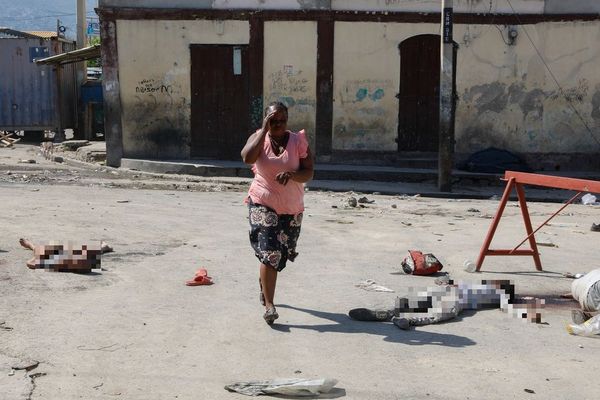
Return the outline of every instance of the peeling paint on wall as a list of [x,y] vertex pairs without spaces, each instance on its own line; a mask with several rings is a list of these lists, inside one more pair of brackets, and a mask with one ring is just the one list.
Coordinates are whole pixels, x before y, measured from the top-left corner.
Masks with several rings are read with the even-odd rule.
[[331,7],[331,0],[297,0],[298,4],[299,4],[301,9],[330,9]]
[[465,101],[471,101],[476,106],[478,114],[488,111],[500,112],[506,108],[508,101],[508,95],[505,84],[497,82],[487,84],[474,86],[470,88],[464,96]]
[[[497,83],[475,86],[466,91],[462,99],[463,112],[468,111],[472,116],[466,121],[467,125],[463,127],[457,146],[459,152],[470,152],[490,146],[499,147],[518,152],[572,152],[576,151],[585,152],[589,150],[586,144],[591,138],[585,132],[586,128],[584,122],[580,119],[581,113],[572,111],[574,106],[586,109],[584,103],[589,97],[589,85],[587,79],[580,79],[574,86],[565,88],[547,91],[540,89],[524,90],[525,86],[524,82],[511,84],[507,89],[506,85]],[[596,91],[594,95],[596,100],[592,96],[590,103],[592,107],[590,113],[593,118],[600,118],[600,92]],[[594,106],[597,110],[594,116]],[[600,89],[600,84],[596,86]]]
[[[129,133],[127,139],[124,143],[124,153],[126,157],[155,158],[182,158],[182,154],[189,154],[190,140],[189,114],[191,105],[185,97],[177,96],[175,92],[170,95],[158,92],[146,92],[135,96],[135,101],[128,104],[126,115],[132,116],[128,119]],[[147,79],[142,81],[157,81],[154,79]]]
[[598,126],[600,115],[600,71],[593,65],[600,62],[600,47],[593,37],[597,37],[599,23],[595,22],[544,23],[522,26],[536,45],[537,52],[528,40],[518,40],[511,47],[505,43],[497,30],[480,27],[457,26],[465,32],[478,32],[476,37],[470,37],[469,47],[460,49],[458,53],[457,82],[461,94],[457,106],[456,129],[456,153],[468,154],[492,146],[503,148],[514,152],[527,154],[588,153],[598,152],[599,146],[593,129],[589,132],[588,127]]
[[600,123],[600,84],[595,85],[595,91],[592,97],[592,110],[591,115],[593,119],[594,119],[596,123],[595,126],[599,121]]

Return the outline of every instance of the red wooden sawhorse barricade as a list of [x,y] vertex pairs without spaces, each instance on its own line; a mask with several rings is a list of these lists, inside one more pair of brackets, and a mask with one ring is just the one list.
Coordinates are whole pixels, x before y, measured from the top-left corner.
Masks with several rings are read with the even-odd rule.
[[[496,213],[488,232],[476,263],[476,271],[479,271],[486,256],[532,256],[537,270],[541,271],[542,267],[538,250],[534,235],[538,231],[565,208],[579,197],[584,192],[600,193],[600,181],[596,181],[536,174],[506,171],[503,180],[508,181]],[[528,210],[523,185],[527,185],[525,184],[554,188],[578,191],[578,193],[569,200],[558,210],[540,225],[537,229],[533,230]],[[491,249],[489,248],[508,200],[513,188],[516,189],[518,199],[527,234],[528,236],[515,247],[512,249]],[[519,249],[527,241],[529,241],[530,249]]]

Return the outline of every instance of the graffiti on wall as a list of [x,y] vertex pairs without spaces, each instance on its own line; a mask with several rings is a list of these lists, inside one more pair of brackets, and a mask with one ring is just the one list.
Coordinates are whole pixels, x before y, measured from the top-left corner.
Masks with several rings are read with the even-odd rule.
[[302,70],[294,72],[290,65],[286,65],[280,70],[274,72],[268,75],[269,83],[269,88],[271,92],[300,93],[308,93],[308,79],[302,75],[304,75]]
[[168,83],[158,80],[152,78],[144,79],[137,82],[135,88],[135,94],[156,94],[160,95],[171,96],[174,94],[180,93],[181,91],[178,85]]
[[343,83],[341,90],[340,97],[342,104],[360,103],[369,101],[373,102],[377,102],[381,100],[386,96],[386,92],[389,92],[393,90],[393,82],[389,79],[361,79],[359,80],[348,80]]
[[339,87],[337,97],[344,110],[343,117],[336,120],[334,126],[334,148],[346,150],[396,150],[396,120],[394,116],[397,112],[396,103],[388,104],[384,101],[389,98],[398,90],[391,79],[379,79],[367,78],[365,79],[355,79],[343,81]]
[[277,101],[284,103],[290,110],[288,125],[291,129],[306,129],[310,145],[314,147],[314,116],[316,112],[316,103],[314,90],[310,83],[314,81],[309,74],[300,69],[296,69],[293,65],[285,64],[281,69],[268,74],[266,78],[268,81],[268,89],[265,99],[265,104]]
[[294,107],[294,113],[310,113],[314,112],[315,101],[309,87],[309,80],[304,72],[301,70],[294,71],[293,65],[284,65],[282,69],[271,73],[267,77],[269,84],[269,91],[268,102],[281,101],[289,107]]
[[164,77],[149,76],[141,78],[126,89],[129,95],[124,98],[123,112],[124,130],[129,133],[124,136],[124,151],[130,157],[144,156],[176,158],[185,158],[189,156],[190,111],[191,107],[190,100],[183,91],[180,84]]

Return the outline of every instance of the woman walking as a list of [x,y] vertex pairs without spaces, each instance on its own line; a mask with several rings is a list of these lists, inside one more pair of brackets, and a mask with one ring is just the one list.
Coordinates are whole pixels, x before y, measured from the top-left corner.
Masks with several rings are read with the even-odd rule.
[[304,206],[304,184],[312,179],[314,164],[304,129],[296,133],[287,130],[288,110],[284,103],[276,102],[267,107],[262,127],[250,136],[241,153],[244,163],[253,165],[254,178],[245,201],[249,206],[250,241],[260,265],[260,299],[265,308],[264,319],[270,325],[279,317],[274,304],[274,297],[278,273],[284,269],[288,260],[293,262],[297,255],[296,246],[300,231]]

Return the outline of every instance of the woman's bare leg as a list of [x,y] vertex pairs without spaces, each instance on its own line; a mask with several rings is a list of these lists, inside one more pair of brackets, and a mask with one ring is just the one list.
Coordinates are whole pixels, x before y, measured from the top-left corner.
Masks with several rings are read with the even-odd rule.
[[22,238],[20,238],[19,241],[20,244],[25,248],[29,249],[33,251],[35,247],[35,245],[30,240]]
[[271,309],[274,305],[274,297],[275,291],[278,272],[276,269],[271,266],[264,264],[260,264],[260,278],[262,287],[262,291],[265,299],[265,309]]

